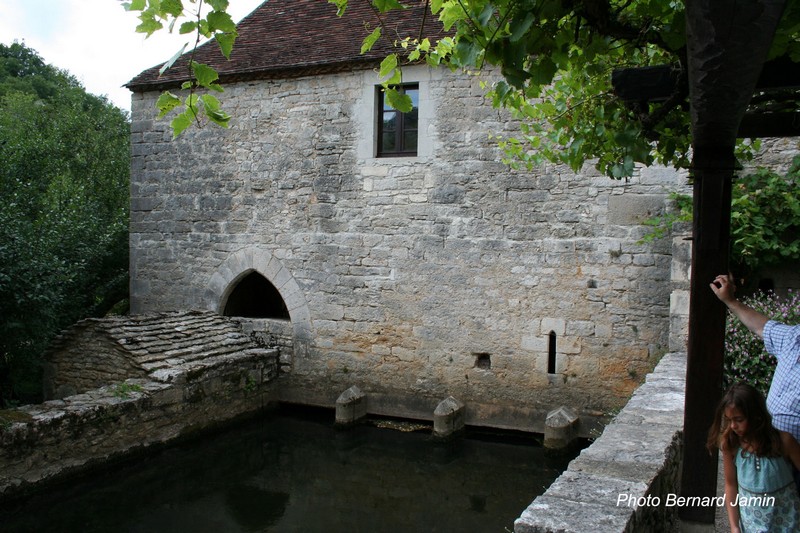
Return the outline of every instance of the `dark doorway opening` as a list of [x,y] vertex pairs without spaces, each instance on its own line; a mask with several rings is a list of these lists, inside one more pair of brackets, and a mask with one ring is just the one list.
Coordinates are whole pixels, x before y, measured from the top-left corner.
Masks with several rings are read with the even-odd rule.
[[277,289],[263,276],[256,272],[251,272],[238,283],[228,298],[223,314],[227,316],[236,316],[252,318],[265,318],[289,320],[290,316],[286,305]]

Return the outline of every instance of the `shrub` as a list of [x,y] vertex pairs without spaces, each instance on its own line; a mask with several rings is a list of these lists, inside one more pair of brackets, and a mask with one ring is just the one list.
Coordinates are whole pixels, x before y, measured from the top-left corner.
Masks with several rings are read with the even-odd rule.
[[[765,350],[763,341],[745,327],[733,314],[729,312],[726,323],[724,375],[724,384],[725,388],[738,381],[744,381],[754,386],[766,395],[768,391],[777,360]],[[787,298],[782,298],[771,292],[759,292],[749,297],[742,298],[742,302],[771,318],[780,322],[790,324],[800,323],[800,293],[794,293],[790,291]]]

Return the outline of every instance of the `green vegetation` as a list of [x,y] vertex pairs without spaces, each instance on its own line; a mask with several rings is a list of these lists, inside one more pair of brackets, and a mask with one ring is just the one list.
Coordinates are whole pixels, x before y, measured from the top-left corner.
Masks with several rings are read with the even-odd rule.
[[0,406],[37,400],[41,390],[40,356],[54,335],[67,326],[87,316],[103,316],[116,306],[125,311],[128,287],[129,124],[127,114],[104,99],[89,94],[72,75],[49,65],[23,44],[15,43],[9,46],[0,45]]
[[[785,176],[767,169],[759,169],[735,180],[732,190],[731,237],[731,249],[732,271],[739,277],[748,277],[762,268],[800,259],[800,242],[797,238],[800,233],[800,199],[796,196],[800,187],[800,156],[796,156]],[[672,194],[673,210],[663,215],[646,221],[653,229],[643,240],[650,241],[667,235],[674,221],[692,221],[692,198],[686,195]]]
[[[732,314],[728,313],[726,325],[724,371],[724,389],[739,381],[744,381],[754,386],[766,395],[777,363],[775,358],[766,352],[763,341],[750,331]],[[792,293],[786,298],[781,298],[772,293],[759,292],[752,296],[742,298],[743,302],[767,316],[780,322],[790,324],[800,324],[800,294]]]
[[139,393],[144,391],[143,386],[133,383],[122,382],[117,384],[113,388],[113,395],[118,398],[124,399],[128,399],[132,393]]

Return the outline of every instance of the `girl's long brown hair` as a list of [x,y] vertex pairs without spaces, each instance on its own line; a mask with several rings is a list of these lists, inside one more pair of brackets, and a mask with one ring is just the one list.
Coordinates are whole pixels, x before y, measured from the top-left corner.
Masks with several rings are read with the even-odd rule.
[[[745,440],[752,447],[755,454],[762,456],[782,456],[782,447],[779,432],[772,425],[772,418],[766,406],[765,397],[756,389],[747,383],[737,383],[729,388],[718,405],[712,426],[709,430],[706,446],[710,453],[720,448],[735,450],[742,444],[740,440]],[[730,429],[730,421],[725,418],[724,413],[725,409],[731,406],[738,408],[747,420],[748,428],[746,435],[741,439]]]

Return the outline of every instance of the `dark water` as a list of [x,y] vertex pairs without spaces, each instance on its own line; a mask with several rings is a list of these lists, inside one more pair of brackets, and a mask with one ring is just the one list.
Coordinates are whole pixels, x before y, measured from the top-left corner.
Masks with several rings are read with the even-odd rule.
[[499,440],[467,432],[467,437],[447,444],[433,440],[428,432],[403,432],[366,425],[349,430],[333,429],[333,411],[303,413],[280,411],[211,436],[167,449],[55,489],[0,508],[1,532],[151,532],[327,532],[455,532],[464,533],[513,531],[513,520],[559,475],[573,456],[553,455],[532,442],[531,437]]

